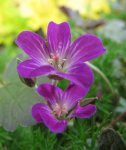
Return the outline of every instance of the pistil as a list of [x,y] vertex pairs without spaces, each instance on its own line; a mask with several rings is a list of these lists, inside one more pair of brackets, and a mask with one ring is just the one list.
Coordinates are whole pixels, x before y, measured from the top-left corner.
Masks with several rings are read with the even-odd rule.
[[60,71],[63,71],[64,66],[66,61],[66,59],[60,59],[59,54],[58,53],[54,54],[52,53],[50,54],[51,58],[48,59],[48,62],[55,67]]
[[53,109],[53,113],[57,118],[61,118],[68,113],[67,108],[66,110],[65,106],[60,106],[59,104],[55,104],[55,107]]

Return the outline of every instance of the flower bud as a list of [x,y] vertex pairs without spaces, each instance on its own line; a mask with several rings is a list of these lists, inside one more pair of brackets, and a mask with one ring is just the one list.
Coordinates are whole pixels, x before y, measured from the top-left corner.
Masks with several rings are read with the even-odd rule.
[[[25,78],[18,74],[19,75],[19,79],[22,80],[20,81],[29,87],[35,87],[36,82],[36,78]],[[18,65],[21,61],[18,57],[17,59],[17,63]]]
[[83,106],[85,106],[89,104],[95,104],[96,100],[98,100],[98,97],[94,97],[92,98],[86,98],[80,101],[80,105]]
[[36,82],[36,78],[23,78],[23,77],[19,75],[19,77],[22,83],[23,83],[29,87],[35,87]]

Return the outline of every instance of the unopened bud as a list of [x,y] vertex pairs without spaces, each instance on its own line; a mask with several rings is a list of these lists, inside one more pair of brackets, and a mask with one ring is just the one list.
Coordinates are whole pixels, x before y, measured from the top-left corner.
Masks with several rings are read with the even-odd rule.
[[83,106],[85,106],[89,104],[95,104],[96,100],[98,100],[98,97],[94,97],[92,98],[86,98],[80,101],[80,105]]
[[[22,80],[20,81],[29,87],[35,87],[36,82],[36,78],[25,78],[18,74],[19,75],[19,79]],[[21,61],[18,57],[17,59],[17,63],[18,65]]]
[[22,83],[23,83],[29,87],[35,87],[36,82],[36,78],[25,78],[19,75],[19,77]]

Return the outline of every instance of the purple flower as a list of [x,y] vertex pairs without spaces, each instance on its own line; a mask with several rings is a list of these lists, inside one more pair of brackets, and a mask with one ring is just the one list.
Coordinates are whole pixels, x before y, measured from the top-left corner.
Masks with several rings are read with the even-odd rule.
[[87,94],[88,90],[87,88],[83,89],[73,84],[69,85],[69,87],[64,91],[63,91],[59,88],[55,86],[45,83],[46,84],[42,84],[38,87],[37,91],[40,95],[44,97],[47,103],[38,103],[32,106],[32,115],[38,123],[44,123],[52,132],[56,133],[60,133],[64,131],[68,123],[68,120],[74,117],[81,118],[90,118],[96,111],[96,106],[92,104],[89,104],[83,107],[82,108],[79,104],[80,99],[84,97]]
[[64,22],[60,24],[57,24],[53,22],[50,22],[48,26],[47,37],[47,42],[45,42],[43,38],[38,35],[37,34],[30,31],[24,31],[19,34],[16,40],[16,44],[30,57],[29,60],[26,60],[20,63],[17,68],[18,71],[21,76],[26,78],[30,78],[38,76],[48,76],[55,79],[59,78],[63,78],[69,80],[73,83],[78,85],[82,87],[90,87],[93,81],[93,75],[91,69],[87,66],[89,65],[82,63],[91,60],[101,55],[105,52],[105,48],[104,48],[101,40],[97,37],[93,35],[89,34],[88,34],[81,36],[71,44],[71,36],[70,29],[68,23]]

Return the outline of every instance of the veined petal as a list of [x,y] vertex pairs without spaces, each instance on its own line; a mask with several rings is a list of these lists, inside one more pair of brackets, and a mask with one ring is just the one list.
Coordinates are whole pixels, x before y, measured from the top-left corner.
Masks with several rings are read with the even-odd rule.
[[51,107],[55,106],[56,103],[61,103],[59,102],[63,100],[62,99],[63,91],[59,88],[48,83],[46,83],[39,85],[39,87],[37,88],[37,92],[42,96],[48,101]]
[[43,122],[52,132],[57,133],[62,133],[65,129],[67,125],[67,121],[65,120],[57,120],[53,114],[53,112],[51,110],[46,104],[38,103],[39,104],[35,104],[32,108],[32,115],[36,120],[40,122],[40,121],[44,121]]
[[89,118],[96,113],[96,106],[92,104],[89,104],[83,107],[77,106],[77,107],[73,114],[73,117],[82,118]]
[[71,81],[72,83],[76,84],[82,88],[86,89],[85,88],[85,87],[88,88],[92,85],[93,81],[93,75],[92,71],[88,65],[86,64],[77,64],[69,68],[68,72],[65,73],[61,72],[56,72],[56,74],[60,77],[64,78]]
[[46,61],[46,57],[49,56],[49,50],[48,50],[46,45],[43,39],[37,34],[33,32],[29,31],[24,31],[20,33],[17,38],[15,42],[16,42],[16,43],[20,48],[24,50],[24,52],[28,55],[34,60],[40,63]]
[[67,53],[67,49],[69,48],[71,41],[71,36],[69,24],[66,22],[60,23],[62,24],[57,24],[53,22],[50,22],[48,26],[48,31],[47,35],[49,47],[51,49],[52,53],[55,53],[60,52],[58,53],[62,56],[61,57],[65,55]]
[[44,75],[48,75],[55,72],[55,70],[52,66],[48,65],[43,65],[39,66],[41,65],[35,62],[37,61],[31,60],[27,60],[25,61],[24,61],[20,63],[19,64],[17,67],[17,69],[18,73],[23,77],[28,78]]
[[[41,106],[43,106],[43,103],[36,103],[38,104],[34,104],[32,107],[32,115],[34,119],[35,119],[37,123],[43,123],[43,122],[42,118],[40,114],[41,114]],[[45,104],[44,103],[44,105],[45,105]]]
[[63,97],[63,102],[67,107],[68,110],[72,109],[77,103],[78,105],[78,101],[84,97],[87,93],[89,89],[90,88],[82,88],[74,84],[70,84],[72,85],[69,85],[67,89],[65,91]]
[[78,62],[83,62],[91,60],[98,57],[104,53],[105,53],[105,49],[106,50],[103,46],[102,42],[99,38],[94,35],[88,34],[81,36],[76,40],[73,43],[70,48],[69,53],[69,57],[73,59],[72,60],[76,63],[76,62],[80,63]]

